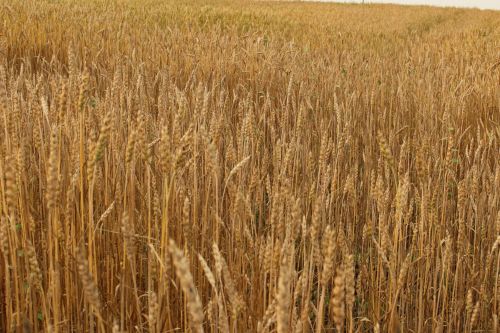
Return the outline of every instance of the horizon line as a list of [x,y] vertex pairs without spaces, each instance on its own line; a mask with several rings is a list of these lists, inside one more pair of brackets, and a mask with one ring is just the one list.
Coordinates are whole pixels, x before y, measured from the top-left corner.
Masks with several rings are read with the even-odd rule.
[[287,0],[293,2],[314,2],[327,3],[350,4],[354,4],[359,5],[366,4],[375,5],[387,5],[410,6],[420,6],[442,8],[448,8],[467,9],[488,10],[499,11],[500,7],[481,6],[463,5],[448,5],[424,3],[424,1],[421,3],[401,3],[390,1],[386,2],[376,1],[366,1],[360,0],[356,1],[336,0]]

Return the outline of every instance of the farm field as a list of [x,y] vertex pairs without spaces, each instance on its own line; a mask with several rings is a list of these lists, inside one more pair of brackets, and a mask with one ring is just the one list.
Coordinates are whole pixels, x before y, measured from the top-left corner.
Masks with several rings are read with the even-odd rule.
[[64,0],[14,1],[0,1],[0,332],[194,332],[322,333],[327,332],[499,332],[500,291],[500,11],[399,6],[257,1]]

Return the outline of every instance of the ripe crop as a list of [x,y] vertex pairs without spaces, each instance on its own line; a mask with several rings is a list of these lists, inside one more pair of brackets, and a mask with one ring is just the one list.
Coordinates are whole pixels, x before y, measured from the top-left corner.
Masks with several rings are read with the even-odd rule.
[[0,332],[498,332],[500,308],[500,12],[387,5],[340,5],[316,3],[228,1],[91,0],[1,1],[0,5]]

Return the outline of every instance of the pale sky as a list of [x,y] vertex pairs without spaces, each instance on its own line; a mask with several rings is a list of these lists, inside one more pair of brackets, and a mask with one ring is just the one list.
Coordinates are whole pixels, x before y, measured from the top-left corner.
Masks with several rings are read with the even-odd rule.
[[[500,0],[365,0],[365,3],[395,3],[413,5],[427,5],[442,6],[465,7],[474,7],[484,9],[495,9],[500,10]],[[336,2],[358,2],[362,2],[362,0],[343,0],[339,1],[333,1]]]

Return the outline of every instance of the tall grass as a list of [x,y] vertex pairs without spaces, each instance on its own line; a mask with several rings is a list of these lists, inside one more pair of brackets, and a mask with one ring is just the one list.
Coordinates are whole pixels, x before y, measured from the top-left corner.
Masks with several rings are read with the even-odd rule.
[[497,332],[500,307],[500,121],[499,12],[415,7],[212,1],[31,1],[1,2],[0,19],[0,332]]

